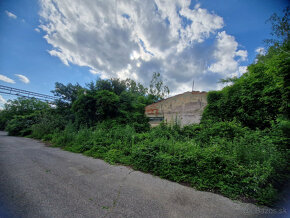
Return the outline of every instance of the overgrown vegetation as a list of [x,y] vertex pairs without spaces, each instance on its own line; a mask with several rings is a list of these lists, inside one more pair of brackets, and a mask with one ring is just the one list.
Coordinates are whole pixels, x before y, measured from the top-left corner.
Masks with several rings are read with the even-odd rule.
[[[56,103],[56,108],[34,99],[25,99],[21,98],[8,102],[0,113],[0,127],[7,130],[10,135],[27,136],[48,141],[53,145],[69,151],[82,153],[97,158],[101,158],[112,164],[121,163],[142,171],[151,173],[173,181],[185,183],[201,190],[210,190],[235,199],[251,200],[259,204],[270,205],[277,199],[279,191],[289,178],[290,167],[289,140],[290,125],[289,118],[289,101],[290,97],[289,72],[289,34],[285,39],[284,34],[283,42],[273,44],[268,50],[267,55],[257,57],[257,62],[248,67],[248,72],[239,78],[229,80],[232,84],[219,91],[208,92],[208,105],[204,112],[201,123],[180,128],[178,125],[170,126],[163,124],[155,128],[149,129],[148,121],[144,114],[144,107],[149,104],[165,97],[168,89],[160,79],[160,74],[155,73],[149,89],[132,80],[98,80],[82,87],[78,84],[74,85],[57,83],[53,93],[63,99]],[[280,20],[276,16],[273,22]],[[275,28],[283,28],[278,24]]]

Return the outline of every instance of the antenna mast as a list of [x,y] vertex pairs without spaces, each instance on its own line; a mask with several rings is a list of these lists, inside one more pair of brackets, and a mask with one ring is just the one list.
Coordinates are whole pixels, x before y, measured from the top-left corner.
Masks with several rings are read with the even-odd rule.
[[194,79],[193,81],[192,88],[192,93],[194,90]]

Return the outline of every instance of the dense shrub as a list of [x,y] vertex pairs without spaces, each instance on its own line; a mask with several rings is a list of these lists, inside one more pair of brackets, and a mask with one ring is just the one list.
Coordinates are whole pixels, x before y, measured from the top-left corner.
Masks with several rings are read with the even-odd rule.
[[42,113],[42,116],[39,117],[38,122],[32,125],[30,129],[31,129],[31,135],[33,138],[42,139],[47,135],[52,134],[55,132],[62,130],[63,130],[68,122],[68,121],[64,119],[64,117],[58,114],[52,113],[54,112],[47,111],[46,113]]
[[[46,110],[49,108],[49,105],[46,103],[33,98],[28,99],[21,97],[18,98],[14,100],[8,100],[8,102],[4,105],[4,109],[0,111],[0,130],[4,130],[7,126],[10,121],[17,116],[21,116],[17,119],[20,121],[22,115],[23,116],[27,116],[28,120],[32,118],[28,115],[35,114],[31,116],[33,116],[38,112]],[[29,126],[27,122],[25,125],[25,121],[23,121],[24,126],[23,127],[19,126],[19,128],[23,128],[23,129]],[[14,123],[17,127],[17,122],[15,119]],[[13,135],[17,134],[20,131],[16,131]],[[15,128],[10,125],[9,129],[10,127],[13,129]]]
[[[76,130],[72,125],[68,125],[65,130],[52,135],[51,141],[53,145],[60,146],[69,151],[80,152],[93,157],[101,158],[110,163],[119,163],[129,165],[136,169],[151,173],[170,180],[189,184],[201,190],[209,190],[221,193],[232,198],[246,198],[261,204],[271,205],[275,200],[280,187],[290,177],[284,172],[287,172],[289,153],[282,149],[280,139],[284,133],[278,128],[269,134],[269,130],[258,130],[254,131],[243,127],[239,124],[234,122],[211,124],[212,130],[204,124],[188,126],[182,129],[177,127],[169,127],[164,125],[154,128],[147,132],[138,133],[130,126],[115,125],[110,122],[103,122],[93,128]],[[218,128],[223,130],[219,133]]]
[[9,121],[8,122],[5,129],[8,133],[9,135],[20,136],[25,136],[31,134],[31,129],[32,125],[36,124],[39,117],[39,114],[37,113],[32,113],[34,114],[24,115],[18,115],[14,116],[14,118]]

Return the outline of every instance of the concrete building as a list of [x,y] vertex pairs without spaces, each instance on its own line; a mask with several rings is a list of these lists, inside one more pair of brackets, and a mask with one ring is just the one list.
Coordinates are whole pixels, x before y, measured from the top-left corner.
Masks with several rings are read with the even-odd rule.
[[183,126],[195,123],[199,123],[204,109],[207,104],[207,92],[192,91],[194,92],[186,92],[160,101],[150,105],[146,106],[145,111],[146,116],[149,117],[151,127],[157,126],[164,120],[169,124],[173,124],[176,122],[182,126]]

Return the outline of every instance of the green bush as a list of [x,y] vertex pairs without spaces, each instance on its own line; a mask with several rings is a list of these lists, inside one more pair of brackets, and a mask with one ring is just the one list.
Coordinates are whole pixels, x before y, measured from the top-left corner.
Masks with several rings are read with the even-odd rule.
[[5,130],[6,131],[8,132],[8,135],[19,136],[23,136],[30,135],[32,131],[30,127],[36,123],[39,117],[39,114],[37,113],[32,113],[34,114],[24,115],[17,115],[7,123]]
[[67,122],[63,117],[58,114],[55,114],[51,113],[48,111],[47,113],[43,113],[41,117],[39,117],[38,122],[32,125],[31,128],[31,135],[33,138],[42,139],[46,137],[46,135],[49,135],[64,129]]
[[72,146],[73,143],[76,136],[76,131],[74,126],[70,122],[63,131],[60,131],[53,134],[52,137],[51,141],[53,145],[61,147],[68,147]]

